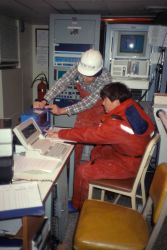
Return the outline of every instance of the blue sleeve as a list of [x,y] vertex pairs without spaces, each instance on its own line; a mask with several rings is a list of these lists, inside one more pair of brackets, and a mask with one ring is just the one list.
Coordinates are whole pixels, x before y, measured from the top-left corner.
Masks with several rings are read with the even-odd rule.
[[126,111],[126,115],[127,119],[131,126],[135,134],[141,134],[145,133],[148,127],[148,124],[142,117],[139,113],[137,109],[133,106],[129,106],[131,107],[128,107]]

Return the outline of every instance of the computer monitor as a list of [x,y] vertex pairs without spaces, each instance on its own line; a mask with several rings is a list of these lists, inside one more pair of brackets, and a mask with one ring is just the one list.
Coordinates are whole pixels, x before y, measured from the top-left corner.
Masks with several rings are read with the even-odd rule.
[[148,55],[146,54],[148,53],[147,48],[147,32],[143,31],[117,31],[114,37],[114,45],[113,43],[114,49],[114,58],[126,58],[133,59],[131,58],[140,59],[146,59]]

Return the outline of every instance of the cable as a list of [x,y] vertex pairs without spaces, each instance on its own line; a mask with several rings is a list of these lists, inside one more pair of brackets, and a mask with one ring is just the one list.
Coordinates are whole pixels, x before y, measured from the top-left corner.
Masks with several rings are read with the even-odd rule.
[[167,31],[164,37],[163,43],[161,47],[159,47],[160,52],[161,52],[156,65],[155,70],[155,76],[149,83],[149,87],[137,101],[142,101],[142,100],[146,95],[150,89],[153,84],[154,81],[155,85],[154,92],[159,92],[160,84],[160,78],[162,74],[163,70],[163,57],[165,56],[163,56],[165,52],[165,47],[163,47],[167,34]]

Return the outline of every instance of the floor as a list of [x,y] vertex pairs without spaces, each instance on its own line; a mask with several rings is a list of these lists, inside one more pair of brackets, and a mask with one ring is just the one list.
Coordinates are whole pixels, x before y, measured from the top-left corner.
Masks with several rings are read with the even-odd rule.
[[64,247],[64,249],[62,248],[63,249],[59,248],[61,249],[58,248],[58,250],[72,250],[73,240],[73,238],[74,234],[77,221],[78,217],[79,217],[79,213],[69,213],[69,222],[66,233],[63,243],[61,247]]

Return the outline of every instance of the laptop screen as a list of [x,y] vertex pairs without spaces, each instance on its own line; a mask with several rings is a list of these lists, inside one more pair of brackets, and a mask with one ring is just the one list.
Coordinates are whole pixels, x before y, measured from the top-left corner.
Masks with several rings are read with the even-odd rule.
[[26,149],[29,145],[29,147],[38,139],[40,134],[42,134],[42,133],[39,127],[35,121],[35,120],[31,118],[23,122],[16,126],[13,130],[19,140]]
[[22,130],[22,132],[24,136],[26,139],[30,137],[32,135],[37,131],[36,126],[35,128],[34,124],[31,124],[29,125]]

